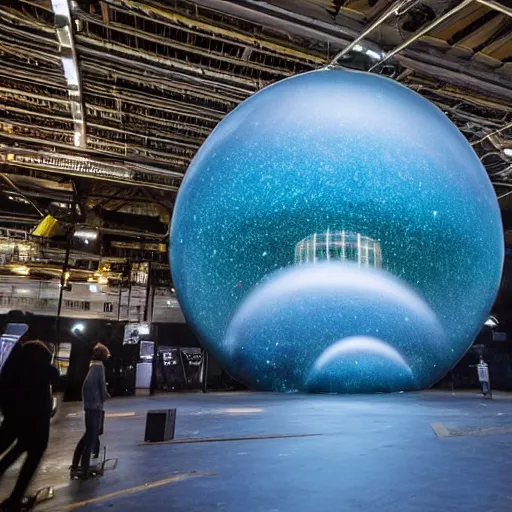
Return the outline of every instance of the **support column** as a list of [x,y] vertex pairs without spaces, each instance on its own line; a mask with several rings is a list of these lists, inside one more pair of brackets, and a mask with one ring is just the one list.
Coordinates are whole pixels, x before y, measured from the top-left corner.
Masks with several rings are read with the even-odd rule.
[[71,203],[72,211],[72,217],[71,226],[68,227],[67,232],[67,237],[65,257],[62,268],[59,287],[59,296],[55,325],[56,333],[56,347],[58,352],[60,341],[60,323],[62,306],[64,289],[66,282],[66,273],[68,272],[70,255],[72,242],[76,219],[77,200],[75,187],[73,186],[74,191],[72,205]]
[[201,376],[202,392],[207,394],[208,390],[207,388],[208,384],[208,372],[209,354],[207,350],[203,349],[203,358],[201,372]]

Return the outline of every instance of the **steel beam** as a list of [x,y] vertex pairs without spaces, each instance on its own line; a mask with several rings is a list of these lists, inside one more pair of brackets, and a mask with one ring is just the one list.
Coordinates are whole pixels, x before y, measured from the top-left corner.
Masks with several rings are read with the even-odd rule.
[[496,197],[498,201],[502,199],[511,195],[512,195],[512,190],[510,190],[506,192]]
[[491,138],[491,137],[509,129],[512,129],[512,122],[488,134],[479,140],[472,143],[473,146],[478,144],[482,142],[487,139]]
[[63,70],[66,78],[72,116],[74,124],[74,146],[85,148],[87,144],[86,137],[86,128],[79,65],[74,41],[73,24],[69,0],[51,0],[52,9],[55,15],[55,27],[60,47],[60,53]]
[[427,25],[406,41],[391,51],[387,53],[383,59],[371,67],[369,71],[373,71],[399,53],[443,23],[456,14],[474,2],[476,0],[463,0],[462,2]]
[[471,89],[477,91],[481,94],[483,90],[486,98],[492,97],[504,99],[508,101],[512,101],[512,89],[506,85],[503,79],[503,85],[491,79],[495,77],[486,77],[481,75],[477,75],[473,70],[467,70],[466,65],[449,62],[444,62],[438,58],[435,58],[429,55],[422,55],[424,60],[420,61],[418,52],[408,51],[406,54],[398,55],[396,59],[398,63],[405,67],[434,78],[448,83],[454,85],[463,90]]
[[[222,27],[206,21],[183,14],[164,9],[157,4],[153,5],[134,0],[106,0],[108,4],[118,8],[121,6],[125,6],[132,10],[136,10],[175,25],[200,32],[213,34],[215,38],[231,40],[236,40],[239,44],[248,45],[255,48],[256,44],[265,51],[273,52],[299,60],[308,60],[317,64],[322,64],[325,62],[323,58],[297,49],[290,48],[274,42],[263,39],[259,40],[253,35],[245,34],[240,31]],[[218,12],[218,6],[214,9]]]
[[479,3],[490,8],[512,17],[512,8],[504,5],[496,1],[492,0],[475,0]]
[[360,35],[341,51],[333,58],[330,65],[333,66],[337,65],[340,59],[347,54],[353,49],[362,41],[368,37],[373,31],[381,25],[389,18],[393,15],[396,15],[399,10],[405,3],[410,3],[406,0],[396,0],[387,10],[364,30]]
[[37,212],[41,217],[44,217],[44,215],[35,203],[26,196],[23,191],[19,189],[15,183],[5,174],[4,173],[0,173],[0,177],[11,187],[27,201]]

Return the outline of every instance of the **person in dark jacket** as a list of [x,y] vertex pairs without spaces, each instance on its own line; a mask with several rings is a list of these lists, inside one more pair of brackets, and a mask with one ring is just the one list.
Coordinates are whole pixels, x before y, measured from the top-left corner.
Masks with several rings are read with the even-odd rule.
[[90,368],[83,385],[82,391],[83,405],[85,413],[85,432],[76,447],[73,457],[71,472],[71,477],[87,478],[92,475],[89,473],[91,453],[99,441],[99,436],[103,414],[104,403],[108,396],[106,385],[106,381],[104,363],[110,356],[109,350],[99,342],[94,348]]
[[2,371],[0,382],[3,391],[2,406],[4,414],[4,422],[9,422],[7,427],[2,424],[0,444],[2,449],[16,441],[0,460],[0,479],[13,464],[26,452],[26,458],[22,466],[12,493],[0,506],[1,512],[21,512],[24,495],[37,470],[48,445],[53,403],[52,388],[58,385],[59,373],[52,363],[54,352],[53,346],[40,340],[31,340],[23,342],[11,355]]
[[10,417],[12,411],[16,409],[16,404],[17,398],[11,387],[13,380],[16,376],[19,358],[21,351],[21,341],[28,339],[26,335],[30,324],[31,315],[22,311],[12,310],[7,315],[7,320],[6,331],[9,330],[9,326],[17,326],[16,331],[20,334],[20,338],[16,342],[13,335],[8,341],[2,341],[2,344],[7,343],[7,347],[2,347],[2,351],[8,353],[7,357],[3,354],[5,360],[2,360],[2,366],[0,369],[0,410],[4,419],[0,433],[0,455],[9,447],[12,442],[3,448],[3,441],[2,432],[5,428],[6,419]]
[[13,443],[16,439],[18,430],[17,423],[17,390],[16,385],[18,368],[22,351],[22,343],[18,342],[13,346],[7,359],[0,372],[0,409],[3,419],[0,428],[0,455],[4,453]]

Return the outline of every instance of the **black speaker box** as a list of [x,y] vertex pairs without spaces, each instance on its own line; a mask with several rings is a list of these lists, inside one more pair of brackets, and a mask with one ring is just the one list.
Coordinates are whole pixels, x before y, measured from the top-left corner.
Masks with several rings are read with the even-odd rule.
[[174,440],[176,416],[176,409],[169,409],[165,410],[156,410],[148,411],[147,415],[145,437],[145,442],[161,442]]

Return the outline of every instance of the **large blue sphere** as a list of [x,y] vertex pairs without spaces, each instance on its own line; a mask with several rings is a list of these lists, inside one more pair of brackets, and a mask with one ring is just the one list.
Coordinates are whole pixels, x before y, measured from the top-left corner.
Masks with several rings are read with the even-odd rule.
[[178,195],[171,228],[171,266],[178,297],[186,319],[209,350],[229,370],[233,370],[230,355],[223,345],[226,331],[239,306],[255,285],[271,271],[294,264],[298,244],[326,233],[353,233],[380,243],[383,268],[408,283],[429,304],[446,331],[451,349],[442,364],[446,369],[455,364],[472,343],[493,304],[500,280],[503,257],[502,227],[495,194],[479,159],[456,127],[436,107],[412,91],[391,80],[372,74],[331,69],[302,74],[272,85],[246,100],[220,123],[200,149],[189,168]]
[[[442,327],[429,306],[408,286],[384,271],[358,267],[352,263],[330,263],[296,265],[272,274],[256,287],[243,302],[230,324],[222,348],[229,355],[230,367],[234,377],[253,388],[269,391],[286,391],[363,392],[416,390],[433,384],[446,370],[444,362],[451,352]],[[363,343],[347,345],[346,339],[363,338]],[[356,359],[346,359],[345,352],[358,355]],[[341,343],[342,350],[338,349],[338,339]]]

